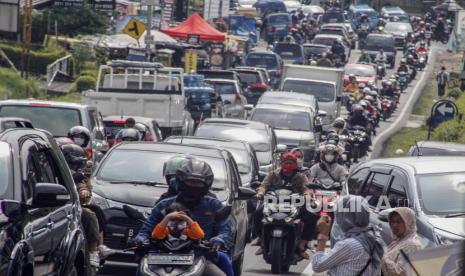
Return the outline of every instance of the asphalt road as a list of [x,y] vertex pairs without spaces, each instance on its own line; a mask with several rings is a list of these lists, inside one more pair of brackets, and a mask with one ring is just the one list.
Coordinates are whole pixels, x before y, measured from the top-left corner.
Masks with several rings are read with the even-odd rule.
[[[381,121],[378,129],[377,127],[377,137],[374,137],[374,144],[377,148],[382,147],[385,131],[390,131],[398,124],[405,123],[404,121],[410,112],[405,112],[411,109],[417,98],[425,79],[429,77],[428,75],[431,64],[428,64],[427,69],[423,71],[419,71],[415,80],[411,82],[408,89],[401,97],[398,108],[391,118],[385,122]],[[270,265],[265,262],[261,256],[256,256],[255,252],[258,248],[247,245],[245,253],[243,268],[243,276],[270,275],[271,271]],[[115,264],[110,262],[101,270],[100,275],[135,275],[135,264]],[[302,261],[297,265],[292,267],[287,275],[317,275],[311,271],[310,261]],[[387,69],[387,76],[392,75],[396,71],[401,59],[402,53],[399,51],[396,58],[396,69]],[[360,51],[356,50],[352,50],[350,61],[351,63],[356,61],[360,55]],[[438,49],[436,45],[432,45],[433,50],[429,60],[433,60],[434,51]],[[344,117],[348,113],[343,107]]]

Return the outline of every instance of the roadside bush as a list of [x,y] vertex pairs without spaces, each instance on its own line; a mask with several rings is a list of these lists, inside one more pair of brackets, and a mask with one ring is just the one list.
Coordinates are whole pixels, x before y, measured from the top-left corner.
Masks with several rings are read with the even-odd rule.
[[[37,74],[46,74],[46,69],[48,65],[52,63],[56,60],[66,55],[66,51],[59,47],[49,47],[39,50],[31,50],[30,55],[29,68],[29,72]],[[22,49],[20,46],[5,44],[0,44],[0,47],[14,64],[19,71],[21,68],[21,59]]]
[[456,120],[450,120],[452,121],[448,121],[441,124],[434,130],[433,135],[433,140],[448,142],[459,142],[464,139],[465,133],[465,125],[463,122],[461,123]]
[[81,92],[90,89],[94,89],[95,87],[96,82],[96,78],[91,76],[81,76],[76,79],[71,88],[71,92]]
[[43,93],[33,79],[25,80],[21,78],[18,74],[12,70],[4,68],[0,68],[0,99],[19,99],[31,97],[35,98],[39,98],[43,97]]
[[453,88],[449,90],[448,89],[447,96],[450,97],[451,97],[455,99],[458,99],[463,93],[460,88],[456,87],[454,88]]

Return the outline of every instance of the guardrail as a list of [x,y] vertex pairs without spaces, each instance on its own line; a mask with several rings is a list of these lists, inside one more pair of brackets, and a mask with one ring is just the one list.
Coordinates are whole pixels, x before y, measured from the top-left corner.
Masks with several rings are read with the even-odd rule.
[[56,61],[51,64],[47,66],[46,79],[46,88],[49,88],[53,82],[57,74],[59,73],[72,77],[73,68],[72,67],[72,59],[73,61],[72,55],[68,55],[66,56],[61,58],[56,60]]

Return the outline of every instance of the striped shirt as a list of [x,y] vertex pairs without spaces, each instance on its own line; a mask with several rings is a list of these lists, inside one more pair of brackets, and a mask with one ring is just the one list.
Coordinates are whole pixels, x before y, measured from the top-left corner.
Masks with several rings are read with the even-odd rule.
[[[353,238],[347,238],[336,243],[332,249],[327,252],[317,252],[313,255],[312,264],[313,271],[317,273],[327,271],[329,275],[344,276],[358,276],[370,259],[369,253],[365,251],[360,242]],[[369,265],[362,275],[365,276],[380,275],[380,271],[373,271],[372,265]]]

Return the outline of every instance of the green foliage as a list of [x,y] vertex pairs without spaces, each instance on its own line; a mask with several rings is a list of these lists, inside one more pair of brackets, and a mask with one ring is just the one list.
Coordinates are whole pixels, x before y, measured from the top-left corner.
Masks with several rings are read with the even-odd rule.
[[431,108],[434,103],[434,95],[435,87],[433,83],[434,82],[429,82],[425,87],[421,95],[415,104],[412,113],[416,115],[429,115]]
[[419,128],[404,128],[398,132],[393,136],[385,143],[384,148],[383,157],[400,157],[396,153],[396,149],[400,149],[404,152],[403,156],[405,156],[411,146],[415,144],[415,140],[416,141],[426,140],[427,136],[427,127],[423,127]]
[[463,122],[461,123],[456,120],[452,120],[440,124],[434,131],[432,136],[433,140],[448,142],[454,142],[465,143],[465,125]]
[[81,76],[76,79],[71,88],[71,92],[80,92],[91,89],[94,89],[96,84],[96,78],[91,76]]
[[[46,69],[48,65],[52,63],[56,60],[66,55],[66,51],[59,47],[53,46],[55,47],[48,47],[38,50],[31,50],[30,54],[29,69],[28,71],[37,74],[46,74]],[[6,54],[18,69],[18,71],[21,67],[21,60],[22,48],[19,46],[7,44],[0,44],[0,47]]]
[[40,98],[44,96],[42,92],[34,80],[31,79],[27,80],[22,79],[17,73],[12,70],[4,68],[0,68],[0,99],[19,99],[32,97],[35,98]]
[[52,22],[57,21],[58,27],[58,33],[62,35],[67,35],[72,37],[76,36],[80,34],[105,34],[110,22],[109,19],[106,15],[98,13],[91,8],[87,7],[52,7],[50,10],[51,14],[51,18]]
[[55,101],[66,102],[80,103],[81,99],[81,94],[79,93],[70,93],[65,95],[52,98],[51,100]]
[[456,87],[454,88],[453,88],[447,91],[447,96],[455,99],[458,99],[463,93],[460,88]]

